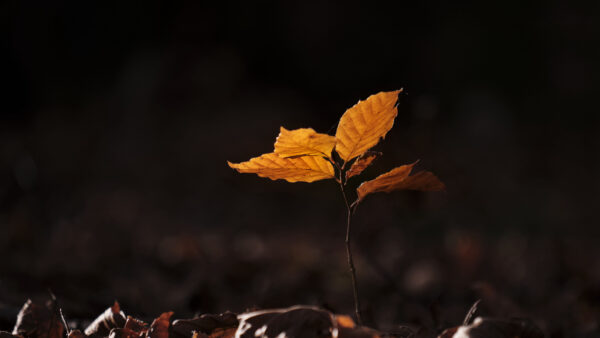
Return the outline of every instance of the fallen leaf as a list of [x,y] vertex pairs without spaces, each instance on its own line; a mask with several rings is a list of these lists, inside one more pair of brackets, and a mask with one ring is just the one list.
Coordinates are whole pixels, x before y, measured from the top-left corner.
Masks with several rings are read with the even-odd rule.
[[138,333],[145,333],[148,329],[147,323],[143,321],[127,315],[127,319],[125,323],[124,328]]
[[318,133],[311,128],[305,128],[297,129],[290,131],[281,126],[280,133],[277,138],[274,147],[274,152],[283,158],[302,156],[324,156],[331,159],[331,154],[336,142],[336,138],[330,135]]
[[543,338],[545,334],[531,321],[526,319],[510,318],[512,319],[492,318],[487,318],[477,317],[471,325],[465,325],[448,329],[441,333],[437,338],[501,338],[508,337],[531,338]]
[[413,167],[418,161],[414,163],[398,167],[369,181],[363,182],[357,189],[358,197],[358,201],[362,200],[368,195],[377,192],[389,192],[397,190],[441,191],[445,189],[445,186],[433,173],[425,171],[419,172],[413,175],[410,175]]
[[234,163],[228,162],[229,166],[241,173],[254,173],[261,177],[265,177],[274,180],[279,179],[283,179],[289,182],[311,182],[324,179],[334,178],[335,173],[332,164],[323,158],[318,156],[304,156],[292,158],[283,158],[274,153],[268,153],[241,163]]
[[381,138],[384,138],[388,131],[392,128],[397,112],[396,104],[398,99],[398,95],[402,90],[387,92],[382,92],[372,95],[364,101],[360,101],[344,113],[339,122],[335,137],[337,141],[335,149],[342,159],[346,162],[362,154],[377,144]]
[[211,338],[233,338],[237,332],[237,328],[218,328],[213,331],[208,337]]
[[16,323],[12,333],[14,335],[19,335],[31,338],[62,338],[64,329],[62,324],[58,316],[58,312],[54,301],[49,301],[43,305],[35,303],[28,299],[18,314]]
[[256,311],[238,315],[239,322],[239,326],[237,330],[236,337],[244,338],[251,337],[275,337],[279,336],[290,337],[331,337],[334,331],[333,316],[330,312],[310,306],[295,306],[291,308]]
[[199,317],[191,319],[178,319],[173,322],[170,329],[172,334],[177,337],[184,337],[186,338],[192,336],[192,332],[199,332],[205,334],[212,334],[220,329],[223,330],[232,328],[235,330],[238,325],[237,315],[231,312],[227,312],[218,315],[204,314]]
[[380,156],[381,156],[381,152],[376,152],[368,151],[361,155],[352,165],[348,171],[346,171],[346,180],[354,176],[361,174],[367,167],[371,165],[374,160]]
[[173,312],[167,312],[163,313],[153,321],[148,332],[147,337],[152,338],[169,338],[169,334],[170,318],[173,314]]
[[107,309],[90,324],[84,331],[85,335],[90,336],[95,335],[103,337],[107,336],[113,328],[121,328],[125,325],[126,319],[125,314],[121,310],[119,305],[116,300],[113,305]]
[[108,336],[110,338],[140,338],[142,335],[140,333],[127,328],[115,328],[110,331],[110,332]]
[[322,337],[345,338],[377,338],[381,336],[377,331],[363,327],[356,327],[353,321],[349,317],[342,315],[335,315],[326,310],[311,306],[294,306],[288,308],[257,311],[245,313],[238,315],[239,325],[235,337],[243,338],[266,337],[308,337],[315,338]]
[[67,337],[70,338],[85,338],[87,337],[84,333],[77,329],[73,330],[72,330],[69,332]]

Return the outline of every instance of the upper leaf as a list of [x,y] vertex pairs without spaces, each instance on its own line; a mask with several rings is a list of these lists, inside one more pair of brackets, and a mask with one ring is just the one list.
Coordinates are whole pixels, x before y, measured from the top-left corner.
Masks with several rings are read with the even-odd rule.
[[276,139],[274,152],[283,158],[301,156],[325,156],[329,158],[331,157],[331,153],[336,143],[336,138],[332,136],[315,132],[312,128],[305,128],[297,129],[290,131],[281,126],[280,133]]
[[360,174],[369,166],[370,166],[373,161],[382,154],[378,152],[374,152],[370,151],[371,152],[366,152],[357,159],[352,165],[348,171],[346,171],[346,180],[352,177]]
[[337,140],[336,151],[345,162],[346,162],[360,155],[378,143],[380,138],[384,138],[388,131],[392,128],[394,120],[397,115],[397,109],[396,105],[398,98],[398,94],[403,90],[395,90],[397,91],[383,92],[372,95],[364,101],[360,101],[355,105],[346,111],[340,120],[335,136]]
[[241,173],[254,173],[259,176],[269,178],[273,180],[279,179],[283,179],[289,182],[311,182],[324,179],[335,178],[335,174],[334,169],[330,162],[319,156],[305,156],[290,158],[283,158],[275,153],[268,153],[241,163],[234,163],[228,162],[228,165]]
[[397,190],[439,191],[444,190],[445,186],[435,175],[427,171],[422,171],[410,176],[413,167],[418,161],[414,163],[398,167],[369,181],[362,183],[357,189],[358,197],[358,201],[362,200],[368,195],[377,192],[389,192]]

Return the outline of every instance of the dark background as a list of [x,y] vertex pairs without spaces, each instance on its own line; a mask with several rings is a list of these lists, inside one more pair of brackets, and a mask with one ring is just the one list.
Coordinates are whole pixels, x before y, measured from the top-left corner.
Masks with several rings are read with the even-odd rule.
[[144,1],[97,5],[86,1],[11,1],[0,3],[2,90],[0,105],[0,329],[11,329],[18,307],[29,297],[45,297],[50,287],[70,318],[92,318],[118,298],[126,313],[148,318],[172,309],[180,319],[198,313],[305,304],[325,305],[340,313],[352,313],[352,298],[344,251],[344,207],[334,181],[292,184],[235,173],[225,161],[240,162],[271,150],[279,128],[311,127],[332,134],[344,110],[375,92],[404,88],[394,128],[377,148],[385,156],[364,174],[365,179],[420,158],[419,168],[433,171],[448,185],[447,193],[401,193],[374,195],[361,204],[354,221],[355,254],[366,319],[374,326],[387,329],[405,323],[433,330],[459,324],[472,302],[483,297],[480,315],[532,317],[551,336],[594,336],[600,328],[600,257],[598,217],[600,122],[598,115],[600,2],[538,1],[469,2],[421,1],[324,3],[320,1],[219,3]]

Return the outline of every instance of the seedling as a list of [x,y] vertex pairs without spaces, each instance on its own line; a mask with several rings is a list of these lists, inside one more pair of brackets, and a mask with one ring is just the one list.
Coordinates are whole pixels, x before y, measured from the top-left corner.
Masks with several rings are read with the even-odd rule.
[[344,113],[339,122],[335,136],[318,133],[311,128],[288,130],[282,127],[274,145],[274,152],[265,154],[241,163],[227,162],[229,166],[241,173],[251,173],[274,180],[283,179],[289,182],[312,182],[325,179],[334,179],[338,184],[342,193],[347,215],[345,244],[352,283],[356,318],[359,324],[362,324],[356,275],[351,248],[351,219],[359,204],[367,196],[376,192],[388,192],[400,190],[438,191],[446,189],[444,185],[432,172],[422,171],[411,175],[411,171],[418,161],[410,164],[400,166],[371,180],[363,182],[356,190],[357,198],[350,204],[346,186],[350,178],[361,174],[381,153],[368,151],[380,141],[393,126],[394,120],[397,115],[397,106],[398,96],[401,90],[382,92],[372,95],[366,101],[360,101]]

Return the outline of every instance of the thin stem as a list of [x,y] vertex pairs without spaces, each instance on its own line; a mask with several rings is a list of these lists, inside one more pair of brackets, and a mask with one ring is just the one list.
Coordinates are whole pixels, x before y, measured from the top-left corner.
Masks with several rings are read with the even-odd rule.
[[351,275],[353,291],[355,310],[357,321],[359,325],[362,325],[362,321],[360,309],[360,305],[357,282],[356,275],[351,248],[351,240],[350,242],[351,234],[351,225],[352,208],[348,202],[346,194],[344,190],[344,186],[340,176],[340,186],[346,207],[347,211],[347,222],[345,242],[346,246],[347,255],[348,263]]

